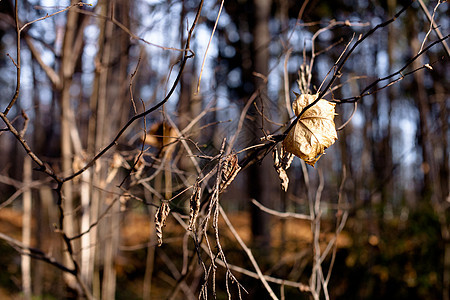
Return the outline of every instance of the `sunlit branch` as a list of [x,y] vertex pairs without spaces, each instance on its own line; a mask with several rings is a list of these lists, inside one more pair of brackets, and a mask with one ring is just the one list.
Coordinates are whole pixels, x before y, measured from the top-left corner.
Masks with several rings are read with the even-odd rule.
[[[440,30],[436,25],[435,27],[434,16],[435,12],[437,8],[441,3],[441,0],[439,0],[433,12],[433,16],[431,16],[422,0],[418,0],[419,3],[422,10],[425,14],[427,18],[430,23],[430,29],[427,33],[426,37],[425,37],[421,47],[420,49],[422,49],[426,39],[432,28],[435,31],[439,39],[443,39],[444,36],[442,34]],[[448,45],[446,41],[442,40],[442,44],[448,56],[450,57],[450,50]]]
[[219,206],[220,212],[220,213],[222,217],[233,234],[233,235],[238,242],[249,258],[255,270],[258,275],[259,280],[261,281],[268,292],[272,299],[278,299],[269,285],[263,274],[260,269],[251,251],[242,240],[232,224],[228,218],[225,212],[221,206]]
[[215,32],[222,10],[224,4],[224,0],[222,0],[220,6],[219,10],[213,29],[209,40],[207,45],[202,63],[200,73],[198,80],[197,89],[197,93],[199,93],[200,89],[201,80],[204,67],[208,51]]
[[307,220],[311,220],[311,217],[307,215],[303,214],[287,212],[282,212],[268,208],[264,206],[260,203],[254,199],[251,199],[252,203],[263,211],[274,216],[285,219],[294,219]]

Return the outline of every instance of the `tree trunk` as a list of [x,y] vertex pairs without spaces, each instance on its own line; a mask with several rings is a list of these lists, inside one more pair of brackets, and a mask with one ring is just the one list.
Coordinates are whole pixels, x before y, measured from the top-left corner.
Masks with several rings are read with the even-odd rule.
[[[271,0],[254,0],[254,24],[252,54],[253,71],[264,76],[268,76],[268,69],[269,53],[268,48],[270,40],[270,35],[268,25],[270,14]],[[272,162],[269,156],[264,159],[261,164],[254,164],[248,168],[248,187],[249,197],[256,200],[266,206],[271,207],[274,199],[280,198],[276,192],[278,185],[274,186],[277,182],[274,173]],[[267,82],[259,77],[253,77],[255,89],[259,96],[256,102],[260,112],[253,108],[248,113],[254,118],[249,124],[251,132],[248,134],[253,135],[249,139],[254,140],[262,135],[263,131],[266,133],[270,132],[270,126],[261,114],[266,114],[271,111],[270,103],[267,99]],[[251,225],[255,249],[260,249],[263,254],[269,254],[271,238],[270,231],[270,215],[261,211],[261,210],[252,204],[251,209],[252,220]],[[271,116],[267,115],[268,119]]]
[[[448,188],[447,184],[441,184],[446,180],[448,181],[448,176],[443,182],[440,175],[448,175],[445,171],[448,167],[448,154],[441,155],[447,160],[441,161],[435,156],[438,150],[441,146],[443,153],[447,153],[446,137],[442,139],[431,130],[431,124],[428,119],[432,119],[435,122],[431,107],[431,102],[424,83],[425,79],[424,73],[419,71],[414,73],[416,92],[417,105],[420,117],[419,124],[419,143],[422,149],[422,169],[424,180],[422,194],[425,201],[430,201],[441,227],[441,235],[443,242],[443,261],[444,265],[443,270],[442,295],[442,299],[446,300],[450,300],[450,233],[446,211],[448,208],[447,200],[448,194],[447,195]],[[418,38],[414,26],[410,26],[412,30],[410,44],[413,53],[418,53],[421,44]],[[443,136],[447,135],[448,117],[443,117],[442,128]],[[413,67],[418,68],[424,64],[422,56],[413,62]],[[436,143],[437,139],[440,143]]]
[[[63,44],[61,69],[62,73],[62,83],[61,100],[60,104],[61,108],[61,148],[62,168],[63,176],[69,175],[72,170],[72,159],[73,153],[71,148],[70,133],[70,110],[72,109],[70,101],[70,89],[74,70],[75,60],[73,50],[75,42],[77,29],[78,13],[73,10],[69,10],[67,14],[67,21]],[[64,184],[62,191],[63,195],[62,204],[64,213],[63,228],[65,234],[69,237],[75,235],[75,220],[73,212],[74,205],[72,191],[72,182],[69,181]],[[68,273],[64,273],[64,277],[68,285],[75,290],[77,285],[75,277]],[[70,268],[74,267],[68,253],[64,257],[64,264]],[[71,3],[76,3],[77,1],[72,0]]]
[[[98,84],[96,104],[96,129],[94,154],[96,153],[108,143],[117,133],[119,128],[124,125],[122,120],[129,117],[130,98],[127,94],[129,83],[128,63],[129,63],[128,53],[130,42],[129,36],[122,29],[110,22],[105,22],[102,31],[103,40],[98,42],[104,44],[99,53],[101,68],[98,78]],[[118,200],[108,199],[107,194],[99,192],[92,207],[93,219],[107,207],[109,201],[116,201],[104,221],[103,228],[98,227],[98,233],[107,235],[106,239],[101,238],[102,242],[102,248],[99,252],[99,259],[98,263],[103,265],[103,277],[101,281],[101,299],[114,299],[116,292],[116,265],[120,233],[119,227],[120,219],[120,206]],[[129,15],[130,9],[130,2],[123,0],[111,1],[103,1],[99,4],[105,12],[129,29],[130,23]],[[97,161],[98,169],[94,178],[94,184],[99,184],[102,189],[113,189],[112,186],[117,186],[118,182],[114,179],[108,187],[101,178],[106,178],[109,166],[108,161],[104,158]]]
[[[106,68],[96,68],[95,73],[90,100],[90,109],[93,113],[93,116],[89,118],[87,152],[90,157],[94,156],[102,146],[103,136],[102,126],[104,118],[103,102],[105,101],[106,86],[103,79],[106,75]],[[90,245],[91,243],[89,258],[90,258],[89,269],[83,271],[87,277],[91,279],[93,295],[96,299],[100,299],[101,295],[100,272],[100,267],[103,263],[99,255],[100,246],[98,243],[98,233],[101,225],[92,228],[90,232]],[[95,187],[100,186],[102,166],[102,159],[96,163],[101,166],[98,171],[90,173],[90,203],[89,210],[91,223],[97,222],[99,215],[101,196],[101,192]],[[97,21],[99,30],[98,43],[98,50],[96,60],[102,64],[108,63],[109,58],[105,52],[105,34],[107,21],[100,17]],[[108,15],[107,3],[100,0],[97,6],[101,15]]]

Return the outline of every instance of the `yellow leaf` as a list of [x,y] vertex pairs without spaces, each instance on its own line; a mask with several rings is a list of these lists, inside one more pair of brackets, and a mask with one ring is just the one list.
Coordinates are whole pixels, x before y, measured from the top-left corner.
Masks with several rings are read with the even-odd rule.
[[[307,163],[313,166],[324,152],[324,150],[333,144],[337,139],[337,135],[334,122],[335,110],[335,104],[329,102],[325,100],[321,99],[313,106],[306,111],[301,117],[298,122],[288,134],[283,143],[285,150],[297,156],[302,159]],[[294,113],[298,116],[304,107],[316,100],[318,95],[303,94],[298,96],[292,105]]]

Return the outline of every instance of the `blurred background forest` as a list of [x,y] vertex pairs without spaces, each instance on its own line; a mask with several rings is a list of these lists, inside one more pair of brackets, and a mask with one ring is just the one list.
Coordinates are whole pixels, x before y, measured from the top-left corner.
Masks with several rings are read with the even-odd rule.
[[[207,298],[258,299],[450,299],[450,234],[449,153],[450,65],[448,43],[450,24],[447,1],[291,0],[160,1],[156,0],[72,1],[42,0],[0,1],[0,81],[2,122],[0,128],[0,299],[56,299],[69,298],[108,299],[186,299]],[[314,94],[333,78],[333,64],[373,27],[393,19],[366,37],[351,53],[324,98],[337,103],[335,122],[339,138],[312,168],[296,157],[287,171],[290,183],[286,191],[282,190],[271,153],[260,151],[257,145],[270,143],[269,134],[281,134],[294,118],[290,105],[300,91],[297,80],[303,78],[303,88]],[[191,225],[197,198],[198,220]],[[395,13],[407,8],[393,20]]]

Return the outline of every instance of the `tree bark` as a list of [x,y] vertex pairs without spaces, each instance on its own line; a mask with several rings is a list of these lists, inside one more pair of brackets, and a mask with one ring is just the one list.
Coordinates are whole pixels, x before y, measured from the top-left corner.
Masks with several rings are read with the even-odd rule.
[[[70,131],[70,110],[72,109],[70,101],[70,90],[75,63],[73,50],[75,42],[77,27],[78,13],[70,9],[67,14],[67,21],[63,44],[61,59],[62,84],[61,99],[60,105],[61,107],[61,147],[62,171],[64,176],[69,175],[72,170],[72,159],[73,153],[71,148]],[[63,228],[64,232],[67,236],[73,236],[75,233],[75,220],[73,212],[73,197],[72,193],[73,189],[72,181],[67,181],[62,188],[63,198],[62,203],[64,214]],[[69,273],[64,273],[64,277],[68,285],[75,290],[77,285],[75,277]],[[64,264],[72,269],[74,266],[68,254],[64,255]],[[71,5],[78,1],[72,0]]]
[[[270,35],[268,25],[270,14],[271,0],[254,0],[254,22],[252,54],[253,71],[263,76],[268,76],[268,69],[269,53],[268,48],[270,40]],[[274,199],[278,198],[278,194],[274,185],[277,181],[274,175],[274,170],[269,156],[264,159],[260,164],[254,164],[248,168],[248,191],[250,199],[255,199],[267,207],[271,207]],[[271,111],[270,103],[267,99],[267,82],[260,77],[253,76],[254,87],[258,92],[259,97],[255,104],[259,107],[259,112],[253,108],[248,113],[254,118],[250,123],[250,135],[249,139],[255,140],[255,137],[261,137],[263,132],[270,132],[270,126],[261,114],[266,114]],[[251,225],[255,249],[260,249],[264,255],[269,253],[271,240],[270,228],[270,216],[253,205],[251,209],[252,220]],[[269,118],[271,116],[265,115]]]

